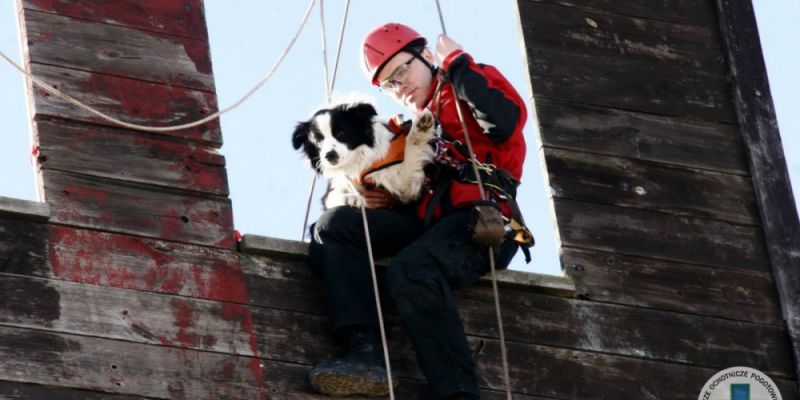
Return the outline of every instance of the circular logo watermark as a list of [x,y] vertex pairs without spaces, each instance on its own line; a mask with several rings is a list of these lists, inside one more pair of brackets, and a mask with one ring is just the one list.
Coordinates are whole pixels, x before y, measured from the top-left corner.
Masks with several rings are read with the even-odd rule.
[[698,400],[782,400],[782,397],[775,383],[765,374],[752,368],[746,367],[732,367],[723,370],[711,377],[706,383],[700,393]]

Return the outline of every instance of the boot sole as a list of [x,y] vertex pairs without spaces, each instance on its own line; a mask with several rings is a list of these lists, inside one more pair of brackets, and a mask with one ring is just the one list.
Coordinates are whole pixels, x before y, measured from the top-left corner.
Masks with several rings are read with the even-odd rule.
[[371,397],[375,397],[384,396],[389,394],[389,388],[387,383],[383,382],[371,382],[349,375],[329,373],[315,374],[310,380],[312,385],[318,392],[335,397],[342,397],[354,395],[361,395]]

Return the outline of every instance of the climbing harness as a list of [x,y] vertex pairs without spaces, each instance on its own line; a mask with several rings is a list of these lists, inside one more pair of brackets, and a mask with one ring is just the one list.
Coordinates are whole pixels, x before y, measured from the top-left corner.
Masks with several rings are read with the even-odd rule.
[[[497,284],[496,271],[494,256],[494,250],[492,246],[487,246],[491,275],[498,329],[501,350],[501,354],[507,400],[512,400],[506,344],[499,300],[499,292]],[[464,132],[464,137],[474,174],[475,179],[479,189],[482,201],[486,201],[486,194],[478,167],[478,162],[472,149],[472,145],[468,129],[464,119],[457,90],[454,88],[453,92],[455,99],[456,111]],[[446,30],[442,11],[440,5],[439,0],[435,0],[443,34],[446,35]]]
[[147,132],[164,132],[180,130],[198,126],[218,118],[222,115],[237,108],[268,82],[289,53],[306,24],[316,0],[310,0],[308,7],[304,15],[300,25],[288,45],[273,65],[265,77],[243,96],[231,105],[223,109],[197,121],[178,125],[158,127],[135,124],[123,121],[108,115],[64,93],[33,75],[26,71],[20,66],[0,50],[0,57],[3,59],[33,82],[44,90],[67,101],[75,106],[99,117],[107,121],[129,129]]

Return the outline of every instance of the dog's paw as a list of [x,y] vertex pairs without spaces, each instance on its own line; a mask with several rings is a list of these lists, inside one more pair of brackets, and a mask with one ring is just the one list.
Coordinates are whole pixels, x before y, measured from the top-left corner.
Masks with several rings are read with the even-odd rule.
[[358,208],[366,207],[366,200],[361,194],[357,193],[350,193],[343,196],[343,200],[346,205]]
[[414,124],[414,130],[423,131],[432,130],[435,123],[435,119],[431,111],[426,109],[415,119]]
[[413,146],[420,146],[425,144],[436,137],[435,122],[434,116],[430,111],[426,110],[415,120],[411,130],[409,133],[408,142]]

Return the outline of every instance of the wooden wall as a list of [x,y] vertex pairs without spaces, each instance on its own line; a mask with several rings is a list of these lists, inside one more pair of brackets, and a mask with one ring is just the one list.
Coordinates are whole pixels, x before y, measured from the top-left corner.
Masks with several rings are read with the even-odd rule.
[[[797,379],[790,340],[781,312],[748,161],[737,117],[727,56],[723,49],[717,5],[713,0],[633,1],[593,0],[520,0],[518,4],[540,133],[562,247],[562,264],[575,281],[579,297],[596,306],[614,304],[616,320],[609,321],[591,314],[577,323],[584,329],[608,330],[611,323],[647,342],[637,351],[628,338],[619,337],[619,347],[600,342],[592,356],[627,355],[627,361],[645,363],[632,374],[642,374],[641,378],[617,385],[619,392],[607,398],[692,398],[713,371],[741,364],[757,368],[778,379]],[[716,358],[726,351],[711,343],[732,331],[722,324],[735,325],[739,331],[723,340],[731,347],[728,359]],[[659,329],[652,333],[653,318],[633,318],[631,313],[658,313]],[[583,398],[568,391],[556,391],[546,394],[559,398]],[[787,388],[783,397],[796,398],[798,392]],[[689,318],[693,328],[684,325]]]
[[[787,399],[798,397],[789,340],[781,315],[732,99],[712,1],[520,0],[519,5],[542,140],[563,247],[563,264],[577,285],[577,296],[544,290],[540,284],[502,286],[513,390],[517,399],[696,399],[703,383],[721,368],[744,364],[770,374]],[[224,158],[216,151],[223,143],[218,122],[175,133],[149,134],[117,128],[31,86],[40,175],[50,220],[18,213],[0,215],[0,399],[314,399],[305,377],[313,364],[338,353],[329,339],[320,282],[296,252],[240,252],[234,237]],[[217,109],[202,0],[136,1],[21,0],[19,9],[29,71],[93,106],[130,121],[154,125],[176,124],[197,119]],[[486,399],[504,398],[490,287],[481,285],[458,294],[470,343],[474,346]],[[402,381],[398,399],[418,398],[422,381],[407,339],[391,312],[388,319],[394,370]]]

